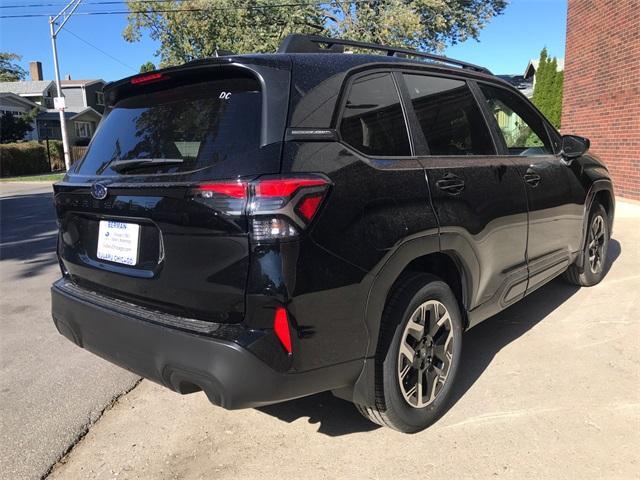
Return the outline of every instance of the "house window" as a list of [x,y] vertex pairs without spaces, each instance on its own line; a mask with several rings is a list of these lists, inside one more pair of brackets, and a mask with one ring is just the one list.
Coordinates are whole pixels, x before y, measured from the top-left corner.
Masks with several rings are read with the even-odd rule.
[[90,138],[91,136],[91,124],[88,122],[75,121],[77,122],[74,122],[75,126],[75,129],[76,137],[83,138]]
[[96,92],[96,101],[97,105],[102,106],[104,106],[104,96],[103,92]]

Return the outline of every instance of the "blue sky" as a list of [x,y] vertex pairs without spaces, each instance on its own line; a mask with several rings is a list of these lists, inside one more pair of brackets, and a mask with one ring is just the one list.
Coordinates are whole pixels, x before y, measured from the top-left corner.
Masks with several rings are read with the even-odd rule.
[[[493,19],[480,35],[479,42],[472,40],[447,48],[444,53],[449,56],[480,64],[499,74],[507,73],[518,74],[523,72],[530,58],[537,58],[541,49],[546,45],[551,56],[564,56],[566,20],[566,0],[511,0],[503,15]],[[126,15],[83,16],[79,15],[71,18],[66,27],[69,31],[110,55],[98,51],[64,30],[60,34],[58,41],[61,75],[71,74],[72,78],[101,78],[113,80],[136,73],[142,63],[150,60],[157,64],[154,54],[158,46],[148,38],[133,44],[123,41],[122,31],[126,24]],[[45,78],[53,79],[53,64],[47,17],[13,19],[0,19],[0,51],[17,53],[23,56],[22,65],[27,69],[29,61],[38,60],[42,61]],[[63,0],[0,0],[0,15],[45,13],[49,14],[62,7]],[[5,8],[15,5],[61,3],[60,7],[18,8]],[[122,5],[92,7],[87,5],[78,10],[124,10]]]

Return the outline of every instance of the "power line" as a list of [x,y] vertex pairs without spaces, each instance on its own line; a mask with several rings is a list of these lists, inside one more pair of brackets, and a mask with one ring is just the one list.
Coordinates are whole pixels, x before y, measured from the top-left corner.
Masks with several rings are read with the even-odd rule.
[[[0,5],[0,9],[29,8],[57,7],[67,4],[63,2],[58,2],[56,3],[25,4],[21,5]],[[127,4],[127,0],[110,0],[108,1],[95,1],[83,2],[82,5],[110,5]],[[138,0],[147,3],[169,3],[173,1],[177,1],[185,3],[196,1],[194,0]]]
[[[150,14],[155,13],[169,13],[196,12],[211,11],[212,9],[195,8],[193,9],[182,9],[154,10],[132,11],[128,10],[114,11],[101,11],[79,12],[75,12],[74,16],[110,15],[129,14],[146,13]],[[23,18],[48,17],[54,15],[50,13],[38,13],[36,14],[26,14],[4,15],[0,15],[0,19]],[[255,8],[253,7],[245,7],[248,9]]]
[[116,62],[126,67],[135,72],[138,72],[135,68],[125,63],[103,50],[69,30],[68,28],[63,28],[64,31],[70,34],[75,37],[79,40],[110,58]]
[[[166,13],[208,12],[213,11],[244,10],[258,10],[312,6],[319,6],[327,4],[327,2],[317,1],[313,2],[289,3],[264,5],[219,7],[205,8],[200,7],[196,8],[165,9],[147,10],[133,10],[93,11],[77,12],[73,15],[82,15],[86,16],[97,15],[141,14]],[[0,19],[21,18],[47,17],[52,15],[45,13],[36,13],[32,14],[18,14],[0,15]],[[356,0],[354,1],[345,1],[331,2],[334,4],[353,4],[366,3],[366,0]],[[110,2],[93,2],[88,4],[94,5],[107,4],[121,4],[126,2],[119,2],[114,0]],[[141,0],[147,2],[164,3],[169,0]],[[181,0],[184,2],[188,0]]]

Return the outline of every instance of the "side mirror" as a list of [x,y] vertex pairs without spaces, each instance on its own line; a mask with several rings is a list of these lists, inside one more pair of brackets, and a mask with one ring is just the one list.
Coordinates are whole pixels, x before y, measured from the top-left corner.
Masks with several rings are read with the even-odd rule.
[[561,150],[560,155],[569,165],[572,160],[581,156],[587,152],[590,146],[590,141],[586,138],[573,135],[564,135],[561,139]]

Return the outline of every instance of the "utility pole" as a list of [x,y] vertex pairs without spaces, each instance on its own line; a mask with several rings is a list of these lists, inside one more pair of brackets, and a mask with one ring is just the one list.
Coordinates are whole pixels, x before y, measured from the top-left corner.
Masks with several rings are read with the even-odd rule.
[[[59,112],[64,155],[65,167],[68,172],[71,166],[70,152],[65,115],[65,102],[62,94],[56,41],[57,35],[78,7],[83,0],[72,0],[55,16],[49,16],[50,31],[52,44],[55,76],[57,91],[57,96],[54,100],[54,106]],[[59,20],[60,25],[56,25]]]

